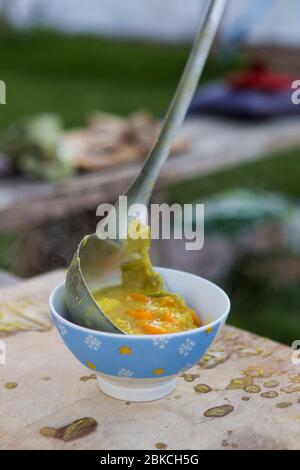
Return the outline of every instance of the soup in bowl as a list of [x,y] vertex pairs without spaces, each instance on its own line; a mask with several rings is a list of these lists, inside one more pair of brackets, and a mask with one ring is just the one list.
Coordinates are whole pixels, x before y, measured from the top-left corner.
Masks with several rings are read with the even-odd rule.
[[103,392],[115,398],[132,401],[147,401],[161,398],[172,392],[175,388],[178,375],[197,364],[212,345],[220,332],[227,318],[230,308],[230,300],[224,291],[212,282],[192,274],[172,269],[156,268],[163,277],[169,292],[179,294],[198,315],[201,320],[201,326],[189,330],[176,333],[158,334],[124,334],[108,333],[83,327],[72,322],[65,303],[65,283],[61,284],[52,292],[49,302],[51,314],[59,334],[67,347],[81,363],[97,374],[99,386]]

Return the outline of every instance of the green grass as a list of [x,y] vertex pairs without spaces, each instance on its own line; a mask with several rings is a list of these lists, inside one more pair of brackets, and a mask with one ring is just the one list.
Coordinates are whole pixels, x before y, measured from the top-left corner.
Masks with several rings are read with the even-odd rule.
[[300,198],[300,186],[299,182],[300,168],[300,149],[296,148],[270,156],[254,162],[248,163],[210,175],[202,177],[198,177],[176,184],[169,189],[169,198],[173,201],[184,203],[197,200],[202,200],[209,195],[234,188],[246,188],[256,190],[275,191],[286,195],[293,198]]
[[169,100],[185,60],[187,52],[187,47],[172,48],[166,47],[159,48],[150,45],[126,44],[103,40],[95,37],[73,37],[41,32],[7,35],[0,39],[1,77],[7,83],[7,104],[0,116],[0,126],[2,127],[23,115],[49,111],[61,114],[67,126],[75,126],[83,124],[88,113],[97,109],[115,113],[126,114],[140,108],[146,108],[157,114],[162,112]]
[[[167,45],[107,40],[94,36],[71,36],[49,32],[35,31],[22,33],[0,32],[0,78],[7,83],[7,103],[4,111],[0,115],[0,128],[24,115],[47,111],[57,112],[61,114],[67,126],[75,126],[83,124],[88,113],[97,109],[114,113],[127,114],[140,108],[147,109],[157,115],[163,113],[172,96],[189,52],[189,45]],[[203,81],[217,76],[232,66],[232,64],[220,64],[211,61],[204,74]]]
[[[269,337],[280,342],[291,345],[293,341],[299,337],[299,311],[300,299],[299,288],[294,287],[284,288],[276,288],[262,285],[256,286],[255,290],[247,284],[243,284],[243,289],[239,288],[231,289],[232,308],[229,323],[241,328],[257,333],[262,336]],[[240,278],[240,287],[242,282]]]
[[[223,287],[230,293],[232,304],[231,313],[229,319],[229,323],[259,334],[263,336],[271,336],[273,339],[290,345],[297,337],[299,330],[299,313],[300,297],[299,286],[296,278],[287,282],[284,271],[276,270],[275,275],[269,274],[269,270],[264,270],[265,267],[270,266],[276,259],[279,264],[281,259],[284,265],[288,259],[296,261],[295,256],[288,252],[288,250],[280,250],[269,255],[261,256],[249,255],[245,256],[235,266],[229,277],[224,283]],[[298,262],[300,261],[299,255]]]
[[17,234],[13,233],[0,233],[0,269],[13,272],[15,271],[15,263],[17,255],[17,250],[18,238]]

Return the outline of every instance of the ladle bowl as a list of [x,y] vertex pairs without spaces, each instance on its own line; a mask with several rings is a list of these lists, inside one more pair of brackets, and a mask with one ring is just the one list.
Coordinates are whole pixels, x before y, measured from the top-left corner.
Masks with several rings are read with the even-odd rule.
[[[66,301],[70,314],[71,319],[79,325],[98,330],[114,333],[123,333],[102,311],[94,300],[92,293],[100,287],[103,287],[116,284],[120,281],[120,265],[122,254],[122,250],[120,246],[109,240],[100,240],[97,235],[93,234],[85,237],[80,243],[75,254],[68,270],[66,281]],[[99,259],[101,259],[101,267],[99,270]]]

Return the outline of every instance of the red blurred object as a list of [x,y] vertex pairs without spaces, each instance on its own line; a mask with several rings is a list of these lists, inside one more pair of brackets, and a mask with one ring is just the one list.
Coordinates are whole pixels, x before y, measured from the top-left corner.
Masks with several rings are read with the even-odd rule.
[[268,68],[264,63],[260,61],[255,61],[250,69],[244,72],[236,74],[230,78],[230,83],[234,89],[249,89],[263,91],[268,92],[273,92],[286,91],[291,89],[291,83],[298,78],[289,74],[271,72]]

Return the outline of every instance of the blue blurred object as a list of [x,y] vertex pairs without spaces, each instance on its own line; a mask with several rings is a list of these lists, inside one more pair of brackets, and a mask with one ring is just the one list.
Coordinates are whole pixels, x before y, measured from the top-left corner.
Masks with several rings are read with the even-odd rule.
[[221,81],[204,87],[197,93],[189,109],[189,115],[194,114],[210,114],[221,115],[233,118],[254,119],[263,119],[277,117],[285,115],[300,115],[300,107],[293,104],[291,100],[292,90],[270,91],[267,92],[253,89],[235,89],[225,81]]

